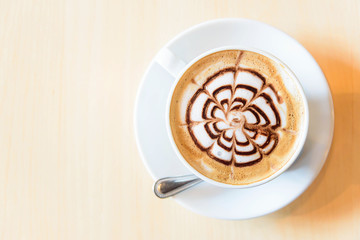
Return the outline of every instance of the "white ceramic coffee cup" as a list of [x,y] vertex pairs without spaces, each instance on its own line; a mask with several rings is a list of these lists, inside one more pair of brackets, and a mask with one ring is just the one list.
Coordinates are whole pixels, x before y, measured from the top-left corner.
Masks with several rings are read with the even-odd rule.
[[[175,80],[169,94],[166,108],[166,127],[170,142],[180,161],[195,175],[207,182],[217,186],[229,188],[245,188],[257,186],[263,184],[272,180],[287,170],[298,157],[302,150],[307,136],[309,120],[309,113],[307,100],[302,87],[295,74],[291,71],[287,65],[274,56],[261,50],[249,47],[237,46],[224,46],[226,47],[217,48],[210,50],[198,56],[188,63],[186,63],[177,57],[168,49],[162,49],[156,57],[156,62],[169,72],[173,76]],[[244,50],[254,52],[265,56],[284,67],[284,71],[293,79],[292,83],[294,83],[302,96],[304,108],[304,123],[301,130],[302,134],[294,153],[284,166],[272,175],[260,181],[249,184],[241,185],[235,185],[219,182],[211,179],[205,176],[193,168],[184,158],[180,152],[174,140],[170,125],[170,106],[175,88],[184,73],[195,63],[206,56],[216,52],[223,51],[225,50]]]

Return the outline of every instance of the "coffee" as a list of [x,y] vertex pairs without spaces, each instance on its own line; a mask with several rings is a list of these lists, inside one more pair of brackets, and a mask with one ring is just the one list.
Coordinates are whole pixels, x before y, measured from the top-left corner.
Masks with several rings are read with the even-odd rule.
[[208,55],[191,66],[182,76],[176,86],[170,104],[170,127],[175,142],[183,158],[195,169],[203,175],[218,182],[236,185],[244,185],[254,183],[266,179],[275,173],[285,165],[297,149],[304,125],[304,100],[292,77],[287,73],[282,65],[263,55],[251,51],[225,50]]

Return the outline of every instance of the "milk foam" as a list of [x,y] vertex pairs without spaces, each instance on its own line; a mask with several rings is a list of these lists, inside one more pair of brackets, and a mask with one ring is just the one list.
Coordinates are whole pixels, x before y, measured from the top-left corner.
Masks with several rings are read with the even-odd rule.
[[276,146],[278,141],[278,135],[276,131],[282,124],[286,123],[286,119],[282,119],[282,116],[286,115],[286,107],[280,107],[277,94],[272,87],[267,84],[266,78],[256,71],[242,67],[221,69],[207,80],[196,92],[188,103],[186,123],[187,123],[189,132],[194,142],[202,151],[206,151],[209,156],[215,160],[229,166],[233,161],[235,166],[239,166],[251,164],[261,160],[263,156],[271,153]]
[[182,156],[193,168],[202,174],[216,181],[238,185],[248,184],[262,180],[270,176],[279,169],[292,157],[301,136],[304,119],[303,115],[304,107],[301,95],[283,67],[265,56],[253,52],[234,50],[226,50],[205,57],[194,64],[186,71],[177,84],[173,93],[170,108],[170,126],[174,140]]

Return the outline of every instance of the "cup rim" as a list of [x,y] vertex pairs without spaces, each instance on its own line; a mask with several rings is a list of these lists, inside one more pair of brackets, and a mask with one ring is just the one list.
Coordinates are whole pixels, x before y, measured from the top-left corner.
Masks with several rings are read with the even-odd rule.
[[[241,189],[242,188],[249,188],[261,185],[271,181],[283,173],[293,164],[300,154],[304,146],[307,137],[309,125],[309,113],[308,102],[302,86],[300,82],[296,76],[290,68],[282,61],[275,56],[269,53],[259,49],[252,47],[237,45],[231,45],[211,49],[201,54],[190,61],[178,75],[175,79],[168,95],[166,106],[166,128],[169,140],[178,158],[189,171],[206,182],[220,187],[227,188]],[[283,66],[285,71],[290,75],[297,87],[303,100],[304,110],[305,115],[304,120],[303,133],[295,151],[289,160],[277,171],[269,177],[253,183],[240,185],[219,182],[207,177],[198,171],[189,164],[182,155],[176,144],[171,130],[170,123],[170,107],[173,94],[178,83],[181,78],[188,69],[195,63],[201,59],[211,54],[227,50],[241,50],[254,52],[265,56]]]

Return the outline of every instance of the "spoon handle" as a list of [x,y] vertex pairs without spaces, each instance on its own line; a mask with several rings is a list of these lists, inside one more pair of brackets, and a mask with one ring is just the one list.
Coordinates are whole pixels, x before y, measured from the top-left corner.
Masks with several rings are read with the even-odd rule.
[[165,198],[176,195],[177,194],[201,182],[203,180],[194,175],[183,175],[185,176],[168,177],[162,178],[156,181],[153,188],[154,188],[154,192],[157,197],[161,198]]

